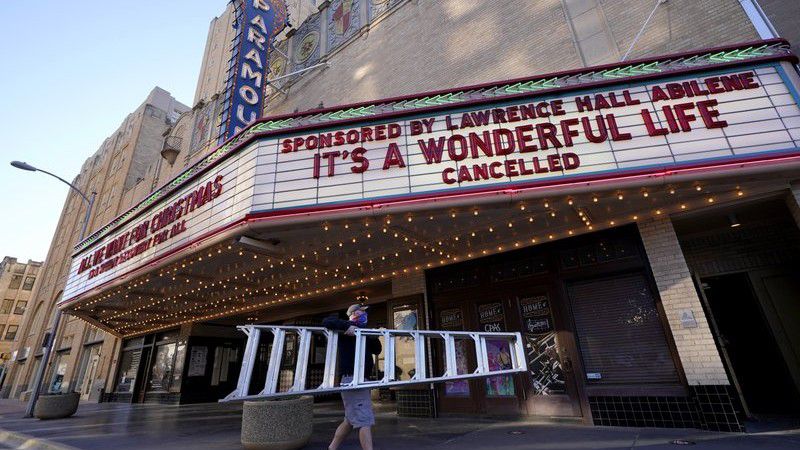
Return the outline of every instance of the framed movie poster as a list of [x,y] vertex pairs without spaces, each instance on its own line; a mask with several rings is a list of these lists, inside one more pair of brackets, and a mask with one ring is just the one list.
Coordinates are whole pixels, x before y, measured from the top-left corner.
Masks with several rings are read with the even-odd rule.
[[[478,305],[478,312],[481,331],[490,332],[501,332],[506,331],[503,303],[499,301]],[[510,341],[503,339],[494,339],[486,338],[486,346],[490,370],[502,370],[512,368]],[[486,394],[490,397],[498,397],[515,396],[515,391],[513,377],[507,375],[486,378]]]

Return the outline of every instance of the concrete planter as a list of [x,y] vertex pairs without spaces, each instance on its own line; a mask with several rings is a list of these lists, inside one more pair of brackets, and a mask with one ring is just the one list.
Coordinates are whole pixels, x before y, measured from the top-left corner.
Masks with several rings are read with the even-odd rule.
[[70,393],[47,395],[40,395],[36,403],[34,414],[35,417],[43,420],[64,418],[72,416],[77,410],[80,397],[80,393],[70,392]]
[[313,428],[313,396],[303,396],[298,398],[260,401],[246,401],[243,406],[241,441],[245,449],[252,450],[291,450],[301,448],[307,444],[312,434]]

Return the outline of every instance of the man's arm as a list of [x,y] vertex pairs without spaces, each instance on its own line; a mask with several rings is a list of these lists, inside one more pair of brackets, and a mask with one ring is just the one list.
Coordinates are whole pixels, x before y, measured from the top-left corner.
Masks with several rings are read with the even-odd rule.
[[375,355],[380,354],[382,350],[382,346],[378,337],[372,336],[367,338],[367,350],[368,354]]
[[331,316],[324,319],[322,325],[326,328],[330,330],[342,331],[347,332],[355,328],[351,322],[345,320],[339,319],[335,316]]

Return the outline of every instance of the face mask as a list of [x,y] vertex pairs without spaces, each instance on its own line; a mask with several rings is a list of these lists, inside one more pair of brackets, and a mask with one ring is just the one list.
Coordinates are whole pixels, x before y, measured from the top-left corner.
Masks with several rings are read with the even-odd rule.
[[357,325],[361,327],[366,326],[368,319],[368,318],[367,314],[362,312],[359,316],[354,319],[351,319],[351,321],[355,322]]

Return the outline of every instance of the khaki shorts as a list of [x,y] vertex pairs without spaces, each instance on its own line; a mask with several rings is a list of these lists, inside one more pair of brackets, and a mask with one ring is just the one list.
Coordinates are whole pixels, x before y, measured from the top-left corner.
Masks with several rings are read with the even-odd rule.
[[[357,390],[349,390],[340,392],[344,404],[345,412],[345,417],[348,422],[354,428],[370,427],[375,424],[375,420],[372,405],[370,389],[359,389]],[[344,385],[352,382],[352,377],[348,376],[343,376],[341,383]]]

